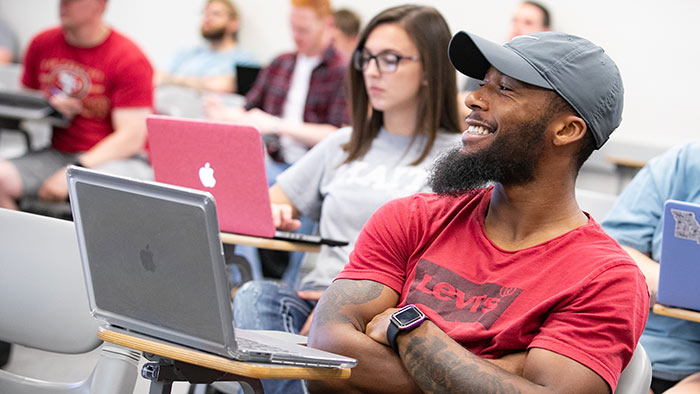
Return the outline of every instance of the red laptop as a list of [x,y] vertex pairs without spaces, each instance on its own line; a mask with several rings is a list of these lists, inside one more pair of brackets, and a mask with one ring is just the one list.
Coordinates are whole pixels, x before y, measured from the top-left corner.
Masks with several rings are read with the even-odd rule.
[[337,246],[347,244],[346,242],[324,239],[318,236],[276,231],[272,217],[265,167],[265,155],[261,133],[253,127],[210,121],[151,115],[147,119],[149,151],[156,181],[209,192],[215,197],[220,231],[246,235]]

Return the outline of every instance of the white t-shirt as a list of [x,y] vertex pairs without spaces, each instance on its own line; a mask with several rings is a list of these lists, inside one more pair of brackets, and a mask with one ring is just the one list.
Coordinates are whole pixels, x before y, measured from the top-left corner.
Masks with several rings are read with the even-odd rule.
[[[312,71],[321,63],[321,56],[310,57],[302,54],[297,54],[295,65],[285,103],[283,108],[282,117],[284,120],[297,123],[303,123],[304,110],[309,89]],[[309,148],[288,136],[281,136],[280,141],[285,161],[289,163],[294,163],[304,155]]]

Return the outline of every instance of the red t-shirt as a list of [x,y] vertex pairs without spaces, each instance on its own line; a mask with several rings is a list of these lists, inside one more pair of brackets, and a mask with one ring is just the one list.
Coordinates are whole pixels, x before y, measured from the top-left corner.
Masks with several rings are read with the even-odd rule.
[[22,82],[28,88],[39,89],[49,96],[62,92],[67,95],[81,99],[83,107],[82,112],[74,117],[66,128],[55,127],[53,132],[52,146],[59,151],[71,153],[85,151],[114,131],[111,116],[113,109],[123,107],[153,107],[153,70],[147,58],[135,44],[113,29],[104,42],[92,48],[82,48],[73,46],[68,43],[61,28],[52,28],[37,35],[30,44],[25,55]]
[[630,360],[646,322],[649,300],[645,279],[630,256],[590,218],[587,224],[539,245],[516,251],[506,251],[493,244],[484,233],[484,220],[491,196],[491,188],[458,198],[442,198],[432,194],[419,194],[390,202],[378,210],[365,225],[348,263],[336,279],[369,279],[383,284],[400,293],[400,305],[411,303],[418,305],[430,319],[452,338],[479,357],[494,358],[533,347],[547,349],[575,360],[599,374],[614,391],[621,371]]

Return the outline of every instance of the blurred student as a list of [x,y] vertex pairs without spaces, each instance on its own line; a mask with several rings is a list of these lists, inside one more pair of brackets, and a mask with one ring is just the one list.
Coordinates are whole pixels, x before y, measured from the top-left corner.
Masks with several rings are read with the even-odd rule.
[[349,9],[340,9],[333,12],[334,26],[332,31],[333,37],[333,44],[338,51],[342,54],[348,64],[357,45],[359,39],[358,36],[360,29],[361,22],[359,16]]
[[510,40],[517,36],[536,32],[547,31],[551,30],[551,20],[549,11],[546,7],[539,3],[534,1],[523,1],[515,11],[512,20],[509,35]]
[[338,51],[331,45],[333,20],[329,0],[291,0],[290,24],[296,48],[295,52],[282,54],[273,60],[270,65],[261,70],[254,85],[247,94],[245,108],[225,108],[220,102],[213,100],[208,102],[205,110],[210,118],[255,126],[266,136],[269,152],[277,164],[268,174],[268,180],[273,181],[277,174],[303,156],[308,149],[349,121],[346,103],[344,83],[346,64]]
[[146,116],[151,113],[153,90],[153,70],[147,58],[133,42],[105,24],[102,18],[108,0],[60,0],[60,16],[61,26],[44,31],[34,38],[26,51],[22,84],[28,88],[41,90],[55,108],[71,121],[66,127],[54,127],[51,147],[15,159],[0,161],[0,207],[17,209],[17,200],[25,196],[34,196],[47,201],[66,201],[68,193],[65,171],[68,164],[98,169],[115,174],[140,178],[152,178],[152,170],[142,152],[146,141]]
[[[621,244],[635,260],[646,277],[647,285],[652,295],[652,304],[656,297],[658,287],[664,205],[668,199],[700,203],[700,143],[695,142],[676,147],[650,161],[634,178],[619,197],[607,217],[602,223],[603,228]],[[652,362],[652,393],[684,394],[700,392],[700,323],[658,315],[650,311],[646,326],[640,340]]]
[[[316,302],[345,264],[363,225],[376,209],[389,200],[427,190],[427,173],[435,158],[449,147],[456,147],[460,141],[456,97],[456,76],[446,56],[450,31],[444,19],[433,7],[411,6],[393,7],[378,14],[361,33],[350,73],[352,109],[352,128],[343,128],[317,145],[297,163],[280,175],[270,191],[276,225],[281,229],[292,230],[299,226],[296,217],[303,215],[320,221],[320,236],[351,241],[346,247],[322,247],[313,270],[304,277],[297,289],[271,281],[247,282],[236,294],[233,306],[239,328],[280,330],[307,335]],[[264,381],[265,392],[302,393],[302,381]]]
[[172,84],[200,90],[228,93],[232,93],[236,91],[235,64],[252,65],[258,64],[254,57],[238,45],[239,13],[234,4],[229,0],[208,0],[205,6],[201,26],[201,35],[206,42],[202,45],[182,51],[178,53],[167,71],[158,71],[156,78],[156,84]]

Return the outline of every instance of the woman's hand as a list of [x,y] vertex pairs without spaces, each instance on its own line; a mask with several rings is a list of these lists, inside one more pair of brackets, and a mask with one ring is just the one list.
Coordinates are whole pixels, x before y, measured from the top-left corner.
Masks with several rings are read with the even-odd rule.
[[293,209],[291,205],[285,204],[276,204],[272,203],[271,206],[273,221],[277,229],[284,231],[295,231],[301,226],[301,222],[293,217]]

